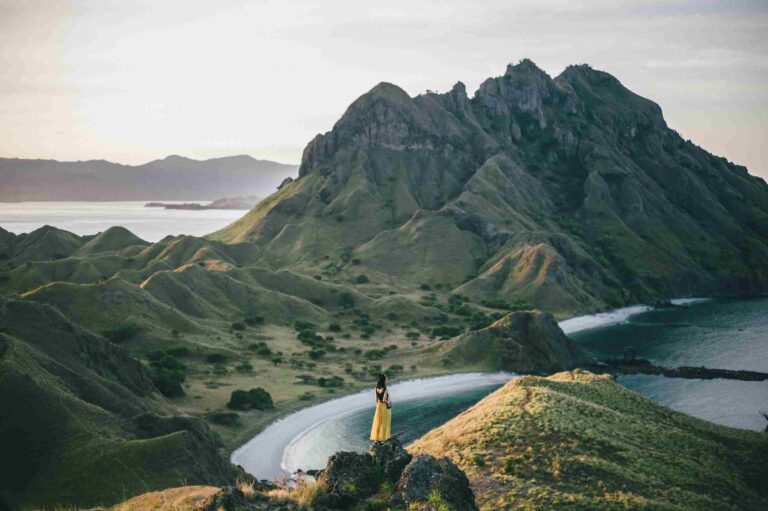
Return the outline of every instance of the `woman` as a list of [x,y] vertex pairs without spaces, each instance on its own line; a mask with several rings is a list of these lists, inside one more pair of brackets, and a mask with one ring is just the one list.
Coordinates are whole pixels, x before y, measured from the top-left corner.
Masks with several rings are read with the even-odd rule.
[[390,438],[391,420],[391,402],[387,388],[387,378],[385,374],[379,374],[377,385],[375,390],[376,402],[376,409],[373,421],[370,439],[372,441],[385,441]]

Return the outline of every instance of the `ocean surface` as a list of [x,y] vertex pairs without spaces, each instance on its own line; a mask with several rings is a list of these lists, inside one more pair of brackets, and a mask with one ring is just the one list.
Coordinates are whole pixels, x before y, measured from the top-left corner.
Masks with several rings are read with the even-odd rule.
[[[283,464],[290,469],[318,469],[324,467],[329,456],[340,450],[349,450],[359,452],[366,452],[370,444],[370,436],[373,414],[373,407],[338,419],[334,419],[324,422],[307,432],[289,445],[284,455]],[[393,404],[392,413],[392,434],[397,435],[404,445],[415,440],[437,426],[443,424],[467,409],[501,385],[489,386],[465,390],[453,395],[417,399]]]
[[[672,367],[681,366],[705,366],[710,368],[739,369],[768,372],[768,298],[712,300],[689,304],[683,308],[646,311],[630,317],[624,322],[569,334],[580,345],[598,359],[621,357],[626,346],[632,347],[638,357],[650,359],[655,364]],[[617,378],[620,383],[668,407],[718,424],[761,431],[768,424],[759,412],[768,409],[768,382],[749,382],[719,379],[711,380],[694,380],[645,375],[628,375]]]
[[[768,298],[722,300],[678,300],[684,307],[654,311],[644,306],[570,320],[564,327],[580,345],[599,359],[623,356],[625,347],[631,346],[639,356],[665,366],[702,365],[713,368],[742,369],[768,372]],[[362,396],[357,394],[311,407],[281,419],[234,453],[232,459],[258,477],[275,477],[295,471],[322,468],[331,454],[340,450],[367,451],[374,405],[350,404]],[[762,431],[766,424],[759,411],[768,409],[768,382],[747,382],[731,380],[692,380],[643,375],[618,377],[619,383],[675,410],[722,425]],[[404,383],[400,393],[395,385],[391,390],[393,402],[393,432],[407,443],[449,420],[500,386],[500,382],[481,382],[449,388],[447,382],[459,383],[464,374]],[[410,386],[424,387],[421,392],[431,394],[443,387],[451,392],[439,395],[416,397],[405,390]]]
[[[92,235],[103,231],[112,226],[123,226],[145,241],[154,242],[166,236],[183,234],[201,236],[217,230],[242,217],[248,210],[166,210],[162,208],[145,208],[143,202],[38,202],[0,203],[0,227],[16,234],[27,233],[45,225],[49,225],[81,235]],[[180,201],[157,201],[168,203],[180,203]],[[208,201],[195,201],[206,205]]]
[[[260,433],[232,453],[231,460],[256,477],[270,479],[284,477],[298,470],[318,469],[325,466],[328,456],[339,450],[350,450],[364,452],[368,449],[371,424],[374,410],[373,388],[302,409],[272,423]],[[408,442],[450,419],[515,376],[508,373],[460,373],[451,375],[390,382],[389,390],[393,403],[393,433],[399,435],[404,442]]]

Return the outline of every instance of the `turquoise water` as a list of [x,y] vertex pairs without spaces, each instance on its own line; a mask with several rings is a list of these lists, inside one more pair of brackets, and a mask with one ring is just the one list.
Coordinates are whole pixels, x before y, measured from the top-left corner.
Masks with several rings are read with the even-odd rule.
[[[683,365],[768,372],[768,298],[712,300],[675,309],[655,310],[633,316],[625,323],[570,334],[578,343],[598,359],[621,356],[626,346],[632,347],[639,357],[646,358],[657,364],[671,367]],[[763,430],[767,423],[758,411],[768,409],[768,382],[746,382],[730,380],[690,380],[644,375],[620,376],[618,382],[673,409],[720,424],[754,430]]]
[[[340,450],[366,452],[370,443],[369,438],[373,416],[373,408],[340,417],[336,417],[320,424],[292,443],[289,448],[294,458],[302,459],[300,468],[304,470],[323,468],[329,456]],[[404,444],[409,443],[434,428],[446,422],[462,412],[499,387],[501,385],[493,385],[464,391],[451,395],[393,403],[392,414],[392,431]],[[394,394],[391,399],[396,400]]]
[[[162,208],[144,208],[145,202],[23,202],[21,203],[0,203],[0,227],[16,234],[30,232],[45,225],[49,225],[81,235],[92,235],[114,226],[123,226],[146,241],[155,242],[166,236],[183,234],[197,236],[202,236],[222,228],[246,214],[246,210],[166,210]],[[175,201],[159,201],[171,203]]]

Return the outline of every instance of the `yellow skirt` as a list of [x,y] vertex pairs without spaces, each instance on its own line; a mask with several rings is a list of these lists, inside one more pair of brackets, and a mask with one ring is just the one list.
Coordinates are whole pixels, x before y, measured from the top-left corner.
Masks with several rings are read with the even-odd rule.
[[375,441],[384,441],[390,439],[391,421],[391,409],[389,409],[385,403],[380,402],[376,404],[376,409],[373,421],[370,440]]

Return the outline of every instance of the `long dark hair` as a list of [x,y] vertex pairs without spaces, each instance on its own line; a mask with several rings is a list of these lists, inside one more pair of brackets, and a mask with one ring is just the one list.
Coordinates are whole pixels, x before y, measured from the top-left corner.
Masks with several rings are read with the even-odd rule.
[[379,373],[378,378],[377,384],[377,388],[386,389],[386,375],[383,373]]

